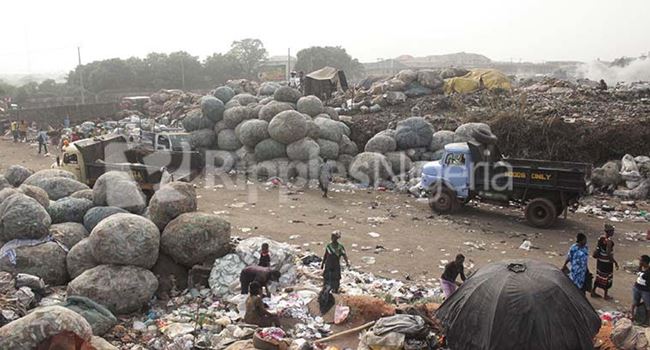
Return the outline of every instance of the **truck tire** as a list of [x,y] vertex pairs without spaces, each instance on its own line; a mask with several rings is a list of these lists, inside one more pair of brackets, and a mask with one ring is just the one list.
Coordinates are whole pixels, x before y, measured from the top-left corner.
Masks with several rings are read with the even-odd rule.
[[535,198],[526,205],[525,212],[525,216],[527,220],[532,226],[542,228],[547,228],[554,224],[557,218],[557,210],[553,202],[545,198]]
[[440,214],[447,214],[451,213],[457,209],[459,205],[458,200],[454,192],[450,189],[446,187],[434,187],[431,192],[431,196],[429,199],[429,205],[431,209]]
[[482,129],[478,129],[472,133],[473,136],[475,140],[486,145],[496,144],[497,140],[497,136],[493,134],[487,130]]

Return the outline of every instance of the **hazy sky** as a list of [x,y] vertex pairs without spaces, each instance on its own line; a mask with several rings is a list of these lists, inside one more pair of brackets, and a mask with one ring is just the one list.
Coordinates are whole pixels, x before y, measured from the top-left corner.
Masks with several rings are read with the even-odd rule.
[[622,56],[635,56],[650,51],[650,0],[488,0],[440,1],[430,0],[370,1],[340,0],[211,1],[71,0],[3,0],[0,4],[0,74],[58,72],[68,71],[77,64],[76,46],[81,46],[83,62],[116,57],[143,56],[152,51],[167,52],[183,50],[203,58],[211,53],[228,51],[231,41],[249,37],[261,39],[271,55],[285,55],[289,47],[294,54],[299,49],[315,45],[341,45],[352,55],[364,62],[406,54],[418,56],[464,51],[484,54],[494,60],[579,60],[610,59]]

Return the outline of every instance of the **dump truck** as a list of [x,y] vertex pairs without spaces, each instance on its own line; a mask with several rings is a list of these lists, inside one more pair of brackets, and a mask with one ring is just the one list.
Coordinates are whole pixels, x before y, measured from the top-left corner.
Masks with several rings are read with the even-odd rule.
[[587,190],[587,181],[591,173],[592,165],[587,163],[563,162],[510,158],[502,157],[494,144],[486,145],[471,141],[464,143],[452,143],[445,146],[441,160],[430,162],[424,165],[420,183],[411,191],[426,195],[429,199],[429,205],[435,212],[447,214],[452,213],[471,199],[487,202],[493,202],[506,205],[512,202],[524,205],[525,217],[530,225],[541,228],[547,228],[553,225],[562,213],[566,219],[567,208],[576,203]]
[[177,133],[170,135],[161,134],[153,138],[158,141],[158,147],[150,147],[146,145],[130,145],[124,135],[107,135],[75,141],[63,149],[62,156],[57,158],[57,163],[61,169],[66,170],[76,175],[80,181],[92,187],[98,178],[107,171],[120,171],[129,172],[142,189],[145,194],[151,195],[157,187],[166,177],[178,181],[190,181],[199,174],[203,167],[201,157],[198,152],[190,150],[188,139]]

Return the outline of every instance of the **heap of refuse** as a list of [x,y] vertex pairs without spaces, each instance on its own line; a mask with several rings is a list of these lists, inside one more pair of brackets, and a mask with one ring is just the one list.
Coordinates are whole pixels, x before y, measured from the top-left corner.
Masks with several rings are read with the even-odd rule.
[[198,104],[201,96],[190,92],[185,92],[181,90],[160,90],[150,96],[150,100],[144,107],[144,108],[148,115],[161,119],[166,118],[171,121],[177,119],[182,115],[186,113],[194,106]]
[[[0,325],[8,324],[2,330],[22,328],[27,312],[55,290],[64,290],[67,297],[60,300],[67,307],[93,311],[94,316],[88,319],[94,335],[101,335],[117,323],[112,314],[119,315],[138,311],[149,304],[154,296],[165,297],[173,289],[182,290],[187,288],[189,270],[197,266],[212,266],[214,260],[230,253],[230,224],[217,215],[197,212],[197,199],[193,184],[173,182],[161,186],[149,202],[129,173],[111,171],[99,176],[92,189],[77,180],[74,174],[56,168],[34,172],[21,166],[10,166],[0,178],[0,290],[1,310]],[[102,317],[112,321],[101,326],[97,323]],[[14,344],[15,337],[8,340]]]
[[592,174],[591,183],[595,188],[614,195],[625,200],[640,200],[650,198],[650,156],[634,156],[627,154],[621,160],[609,161],[602,166],[593,170]]
[[299,178],[306,179],[317,178],[322,164],[327,161],[333,169],[346,169],[357,152],[357,147],[349,138],[351,132],[348,126],[338,120],[338,114],[333,108],[324,106],[321,100],[314,96],[302,96],[298,90],[274,83],[264,83],[259,88],[259,94],[255,95],[245,92],[239,93],[228,85],[216,88],[210,95],[201,98],[200,108],[191,110],[182,117],[182,125],[191,135],[192,147],[203,152],[206,156],[206,169],[208,173],[227,173],[233,170],[243,170],[259,178],[279,177],[283,179]]

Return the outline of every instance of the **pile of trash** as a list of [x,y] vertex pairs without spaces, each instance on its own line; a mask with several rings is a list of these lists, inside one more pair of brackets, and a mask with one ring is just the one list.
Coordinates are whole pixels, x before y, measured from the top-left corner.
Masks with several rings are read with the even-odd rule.
[[458,68],[445,68],[441,69],[403,70],[394,76],[387,78],[369,78],[364,81],[355,89],[344,93],[338,92],[329,103],[333,106],[345,106],[344,110],[354,112],[369,113],[380,112],[384,107],[404,104],[410,98],[417,98],[422,96],[460,93],[464,94],[474,92],[484,88],[490,90],[511,90],[510,79],[500,72],[493,69],[475,69],[470,71]]
[[[230,252],[230,224],[216,215],[197,212],[197,199],[193,184],[174,182],[163,185],[153,196],[148,207],[145,195],[129,173],[111,171],[99,176],[92,189],[77,180],[74,174],[56,168],[34,172],[21,166],[10,166],[0,178],[0,256],[2,315],[2,324],[19,325],[28,310],[38,305],[38,301],[51,291],[50,286],[66,286],[64,306],[75,305],[82,316],[86,317],[95,335],[101,335],[113,326],[96,327],[103,318],[114,319],[113,315],[121,315],[137,311],[148,304],[155,295],[164,299],[172,290],[187,289],[188,269],[202,265],[211,266],[214,261]],[[88,319],[86,309],[94,309],[93,316]]]
[[208,174],[219,173],[228,173],[234,170],[244,171],[258,178],[269,178],[278,177],[285,180],[294,178],[313,179],[318,177],[321,165],[326,162],[334,172],[339,172],[343,178],[349,164],[357,153],[357,146],[349,140],[350,128],[338,120],[338,114],[333,108],[324,106],[321,100],[314,96],[302,96],[298,90],[274,83],[263,83],[258,92],[269,95],[256,95],[246,92],[239,92],[228,85],[216,88],[211,95],[201,97],[200,108],[191,110],[182,117],[182,124],[186,131],[191,132],[191,143],[193,148],[202,151],[206,156],[206,170]]
[[147,114],[158,119],[166,118],[171,121],[177,119],[198,104],[201,97],[201,95],[189,92],[185,92],[181,90],[160,90],[150,96],[150,101],[143,106]]
[[606,192],[611,193],[615,196],[625,200],[640,200],[650,198],[650,157],[645,155],[636,157],[627,154],[619,161],[609,161],[602,166],[593,170],[592,174],[591,183],[595,188]]

